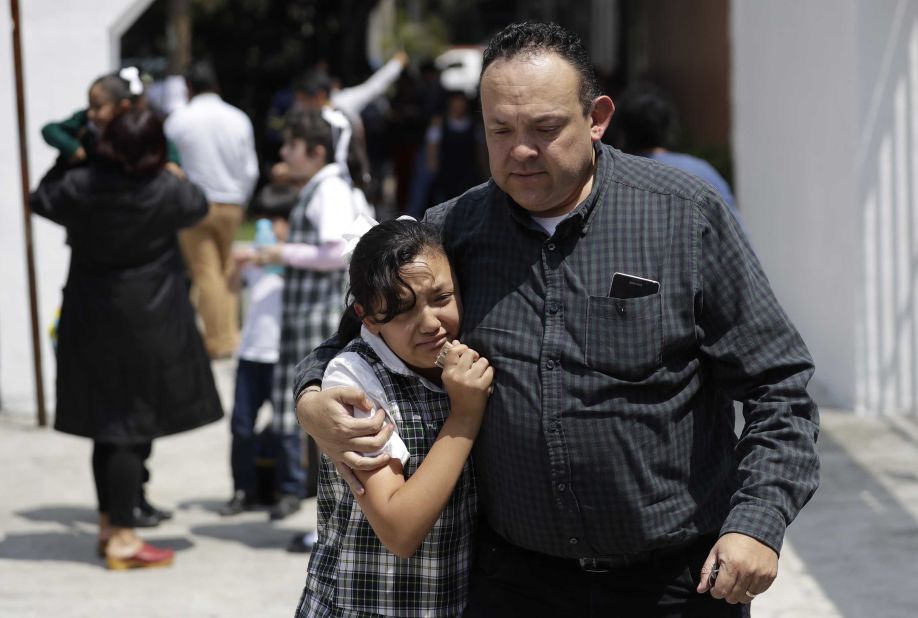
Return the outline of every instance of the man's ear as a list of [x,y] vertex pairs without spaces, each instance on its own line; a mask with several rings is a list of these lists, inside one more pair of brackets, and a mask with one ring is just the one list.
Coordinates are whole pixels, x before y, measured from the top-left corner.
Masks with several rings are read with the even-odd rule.
[[593,142],[598,142],[603,136],[608,127],[615,110],[614,104],[610,97],[602,95],[593,100],[590,114],[591,118],[591,138]]

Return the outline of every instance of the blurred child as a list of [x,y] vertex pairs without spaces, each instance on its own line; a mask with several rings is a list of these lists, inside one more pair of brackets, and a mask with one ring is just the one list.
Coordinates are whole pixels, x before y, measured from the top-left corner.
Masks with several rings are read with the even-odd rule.
[[338,339],[351,342],[328,364],[321,388],[354,387],[367,394],[376,409],[382,408],[395,429],[384,449],[393,457],[387,466],[369,472],[354,470],[366,492],[355,497],[327,457],[323,455],[318,498],[318,540],[312,551],[306,584],[297,611],[298,618],[347,615],[460,616],[465,606],[473,531],[477,507],[474,479],[468,458],[481,423],[494,373],[487,360],[457,341],[461,318],[457,283],[436,230],[427,224],[402,219],[385,222],[367,231],[357,244],[350,265],[349,305]]
[[[361,191],[353,186],[346,164],[347,144],[341,142],[347,134],[339,128],[347,121],[338,112],[310,110],[295,113],[287,119],[281,153],[290,181],[299,187],[298,201],[291,214],[289,242],[266,249],[260,256],[259,262],[285,265],[279,364],[275,371],[273,398],[275,412],[272,427],[279,444],[277,472],[280,496],[270,515],[272,519],[282,519],[299,510],[301,499],[307,495],[306,476],[302,463],[301,431],[296,421],[292,389],[296,364],[315,348],[334,333],[344,307],[344,295],[347,277],[343,236],[359,214],[369,214],[370,210]],[[316,483],[318,456],[312,444],[311,483]]]
[[[282,272],[275,267],[257,265],[259,247],[249,247],[234,251],[235,270],[231,276],[231,287],[237,289],[243,283],[249,290],[249,304],[242,327],[235,384],[234,404],[231,421],[232,444],[231,449],[231,465],[234,487],[232,498],[220,509],[221,515],[228,516],[243,512],[256,504],[256,460],[258,449],[258,439],[255,428],[258,411],[265,402],[271,400],[274,368],[278,361],[281,330],[281,305],[284,283]],[[269,211],[264,201],[256,201],[251,214],[262,217],[258,222],[269,221],[276,242],[282,243],[287,240],[289,232],[288,214],[293,203],[276,202]]]
[[[113,118],[125,111],[132,109],[143,95],[143,85],[137,69],[133,67],[127,67],[119,72],[105,75],[98,78],[91,84],[88,94],[88,108],[75,112],[69,119],[45,124],[40,132],[46,143],[59,151],[61,160],[70,165],[78,164],[94,156],[98,137]],[[174,173],[181,173],[180,160],[177,150],[172,143],[167,141],[167,168]]]

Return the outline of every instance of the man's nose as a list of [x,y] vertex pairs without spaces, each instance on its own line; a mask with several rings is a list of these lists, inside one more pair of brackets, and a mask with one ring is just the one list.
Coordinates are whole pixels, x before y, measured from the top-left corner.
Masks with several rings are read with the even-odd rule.
[[524,161],[532,159],[538,156],[538,150],[530,140],[522,139],[511,147],[511,156],[518,161]]

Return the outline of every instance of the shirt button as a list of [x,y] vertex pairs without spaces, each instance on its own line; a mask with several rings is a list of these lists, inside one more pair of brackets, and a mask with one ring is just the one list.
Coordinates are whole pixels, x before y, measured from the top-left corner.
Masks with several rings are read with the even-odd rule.
[[553,303],[550,303],[548,309],[550,314],[556,314],[559,310],[559,304],[555,302],[551,302]]
[[557,246],[553,243],[548,243],[547,246],[547,250],[550,251],[554,251],[556,247]]
[[560,492],[564,492],[566,490],[566,486],[565,483],[559,483],[557,486],[557,487]]
[[569,544],[573,545],[577,545],[579,541],[578,540],[576,537],[571,537],[569,540]]
[[553,360],[548,360],[545,364],[546,369],[551,370],[554,368],[555,364]]

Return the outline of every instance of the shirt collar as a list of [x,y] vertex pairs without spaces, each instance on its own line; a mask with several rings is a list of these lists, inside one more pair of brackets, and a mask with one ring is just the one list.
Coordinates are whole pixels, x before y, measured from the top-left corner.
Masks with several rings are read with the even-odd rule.
[[[613,159],[608,147],[604,146],[600,141],[593,145],[596,156],[596,161],[593,181],[590,194],[567,215],[564,221],[560,222],[556,228],[556,232],[569,229],[570,224],[566,223],[567,219],[575,219],[579,221],[580,233],[585,234],[598,204],[602,201],[600,197],[604,192],[613,167]],[[509,207],[511,215],[516,221],[525,227],[545,232],[543,228],[532,220],[530,213],[514,202],[510,196],[501,191]]]
[[381,337],[369,331],[363,324],[360,333],[363,340],[371,347],[385,367],[392,372],[403,376],[417,378],[429,390],[440,393],[444,392],[444,389],[410,369],[388,346]]

